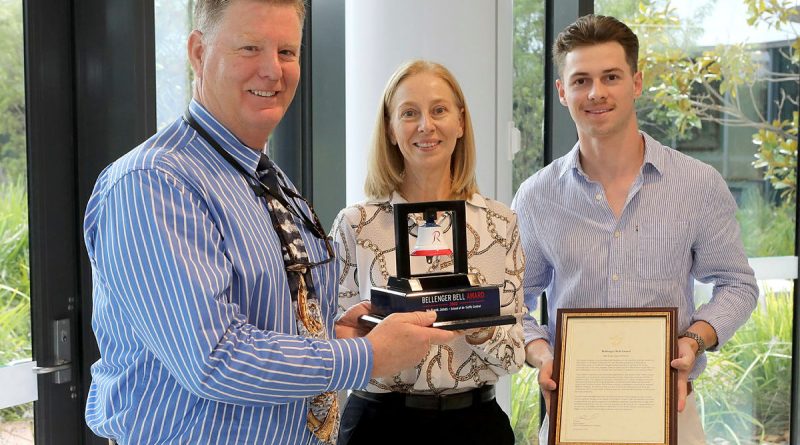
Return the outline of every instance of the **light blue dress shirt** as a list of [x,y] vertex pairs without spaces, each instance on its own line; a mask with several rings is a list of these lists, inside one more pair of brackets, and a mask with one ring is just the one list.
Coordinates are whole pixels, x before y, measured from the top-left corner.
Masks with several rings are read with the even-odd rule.
[[[257,198],[245,179],[180,118],[105,169],[98,179],[84,218],[85,240],[93,271],[93,325],[102,358],[91,367],[92,381],[86,408],[86,422],[97,434],[115,439],[122,444],[303,444],[318,443],[306,427],[309,398],[324,391],[366,387],[372,367],[372,351],[367,339],[312,340],[298,335],[278,237],[273,228],[264,198]],[[255,172],[260,154],[242,144],[194,100],[189,109],[196,120],[248,171]],[[337,311],[337,261],[311,269],[328,332],[333,332],[333,318]],[[298,225],[312,262],[326,256],[324,243],[314,237],[302,224]]]
[[[735,218],[736,204],[722,176],[710,166],[661,144],[642,132],[645,143],[644,163],[630,190],[620,217],[616,219],[608,204],[602,186],[588,178],[580,166],[578,143],[570,152],[539,171],[521,185],[511,206],[517,212],[526,265],[524,283],[526,304],[532,311],[541,292],[546,289],[549,326],[541,326],[528,314],[523,321],[526,343],[541,338],[554,342],[557,308],[678,307],[678,329],[681,333],[697,320],[707,321],[717,332],[719,346],[723,345],[749,317],[757,302],[758,289],[741,242],[739,226]],[[695,310],[694,280],[714,284],[712,299]],[[706,366],[704,354],[697,361],[689,379],[695,379]]]

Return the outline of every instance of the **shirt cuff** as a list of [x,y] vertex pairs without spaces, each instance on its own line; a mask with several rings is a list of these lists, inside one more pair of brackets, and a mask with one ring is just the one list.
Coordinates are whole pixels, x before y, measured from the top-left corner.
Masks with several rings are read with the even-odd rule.
[[542,326],[536,323],[532,317],[528,315],[523,317],[523,327],[525,343],[526,345],[529,343],[538,339],[544,339],[551,344],[549,331],[546,326]]
[[730,322],[730,319],[725,316],[714,315],[712,311],[701,306],[700,310],[699,310],[692,315],[689,326],[698,321],[703,321],[709,324],[715,331],[717,338],[717,343],[714,345],[707,345],[706,351],[712,352],[716,351],[730,339],[735,333],[739,326],[738,324]]
[[359,389],[366,387],[369,381],[373,366],[373,353],[371,345],[366,338],[361,338],[336,339],[328,340],[333,362],[333,367],[329,386],[327,390]]

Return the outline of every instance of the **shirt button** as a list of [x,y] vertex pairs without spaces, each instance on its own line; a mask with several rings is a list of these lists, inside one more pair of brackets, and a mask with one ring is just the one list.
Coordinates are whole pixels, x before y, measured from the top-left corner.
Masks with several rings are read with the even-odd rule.
[[619,231],[615,231],[614,233],[614,237],[616,238],[620,238],[621,234],[621,232]]
[[602,198],[602,194],[598,193],[595,195],[595,199],[598,201],[600,201]]
[[612,276],[612,280],[614,281],[618,281],[619,280],[619,276],[617,274],[613,274]]

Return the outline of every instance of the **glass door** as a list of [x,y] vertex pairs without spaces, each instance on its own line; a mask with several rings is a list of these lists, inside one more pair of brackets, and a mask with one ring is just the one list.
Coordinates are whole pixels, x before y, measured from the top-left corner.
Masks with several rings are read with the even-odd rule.
[[[513,158],[512,173],[512,193],[516,192],[522,182],[544,166],[544,143],[543,132],[545,107],[544,102],[545,89],[553,87],[545,84],[545,36],[546,2],[542,0],[514,0],[513,93],[513,119],[520,132],[520,149]],[[512,377],[511,422],[517,443],[534,445],[538,444],[538,434],[540,423],[540,394],[538,382],[538,370],[526,366]],[[541,320],[541,301],[534,312],[537,319]]]
[[32,370],[35,364],[32,360],[28,226],[27,159],[26,151],[22,0],[0,0],[0,379],[4,388],[0,393],[0,443],[28,444],[34,442],[33,401],[37,399],[37,382]]
[[74,126],[72,102],[74,84],[72,72],[73,42],[71,35],[71,6],[65,2],[48,3],[17,0],[0,0],[0,386],[0,444],[71,444],[80,442],[82,411],[77,363],[70,354],[76,351],[77,265],[77,213],[75,209]]

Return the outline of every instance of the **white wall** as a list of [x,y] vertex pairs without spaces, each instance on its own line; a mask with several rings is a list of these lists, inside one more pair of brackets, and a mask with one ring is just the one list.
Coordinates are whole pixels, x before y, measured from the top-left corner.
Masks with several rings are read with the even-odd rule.
[[346,181],[347,203],[363,200],[367,148],[377,114],[378,104],[385,84],[391,74],[401,63],[414,58],[428,59],[441,63],[453,72],[462,87],[472,116],[478,155],[478,183],[483,194],[509,203],[511,198],[511,165],[507,155],[507,123],[511,117],[512,0],[346,0],[346,138],[347,142]]

